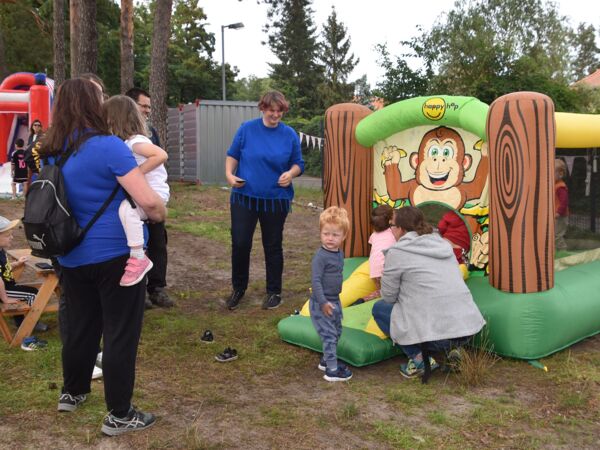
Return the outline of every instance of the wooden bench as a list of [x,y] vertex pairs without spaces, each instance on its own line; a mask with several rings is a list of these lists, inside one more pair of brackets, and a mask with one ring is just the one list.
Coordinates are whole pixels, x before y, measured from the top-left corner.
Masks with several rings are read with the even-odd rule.
[[[50,263],[50,261],[42,258],[38,258],[30,255],[30,249],[16,249],[14,250],[7,250],[7,254],[16,260],[23,256],[29,256],[29,260],[24,265],[13,270],[13,275],[16,281],[19,280],[25,268],[31,268],[35,273],[37,278],[42,279],[38,284],[39,290],[31,306],[29,306],[25,303],[13,304],[8,304],[0,303],[0,332],[6,341],[9,342],[11,347],[20,346],[23,339],[31,334],[42,313],[58,311],[59,281],[53,269],[41,269],[35,265],[41,262]],[[25,315],[24,320],[13,336],[10,329],[4,318],[17,315]],[[50,301],[53,293],[57,294],[54,300]]]

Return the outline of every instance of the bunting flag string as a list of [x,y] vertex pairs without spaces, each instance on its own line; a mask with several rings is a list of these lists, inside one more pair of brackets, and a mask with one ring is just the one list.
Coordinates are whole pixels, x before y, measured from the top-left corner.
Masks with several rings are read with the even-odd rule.
[[562,157],[565,161],[567,166],[568,174],[566,175],[570,176],[572,172],[573,167],[576,156],[563,156]]
[[309,148],[321,150],[324,142],[324,139],[319,137],[310,135],[302,132],[298,132],[301,146],[306,140],[306,146]]

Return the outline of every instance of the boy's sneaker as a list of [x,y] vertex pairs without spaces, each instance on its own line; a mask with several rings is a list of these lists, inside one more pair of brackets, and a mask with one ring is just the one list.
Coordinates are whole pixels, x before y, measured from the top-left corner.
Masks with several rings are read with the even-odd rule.
[[[416,363],[413,359],[409,359],[406,364],[400,364],[400,370],[401,374],[406,378],[413,378],[423,374],[424,372],[425,366],[423,361]],[[435,370],[435,369],[439,368],[439,364],[433,359],[435,358],[430,357],[431,372]]]
[[152,262],[146,255],[143,259],[133,258],[129,258],[126,263],[125,272],[122,277],[120,281],[120,286],[129,287],[137,284],[143,279],[147,272],[151,270],[153,266]]
[[318,365],[318,369],[322,371],[326,371],[327,366],[324,357],[321,357]]
[[[324,357],[321,357],[318,365],[318,369],[324,372],[326,371],[327,367],[326,361],[325,361]],[[341,366],[345,366],[343,363],[338,360],[338,367]]]
[[226,305],[229,310],[233,310],[237,308],[239,304],[245,293],[245,290],[233,290],[230,296],[226,301]]
[[267,295],[264,302],[263,303],[262,308],[267,310],[272,309],[278,308],[281,305],[282,301],[280,294],[267,294]]
[[227,362],[232,361],[238,359],[238,355],[236,349],[233,349],[229,347],[227,347],[223,352],[215,356],[215,359],[219,362]]
[[27,351],[33,351],[46,348],[47,346],[47,341],[39,339],[34,336],[30,336],[24,338],[21,344],[21,349]]
[[325,371],[324,379],[331,382],[344,381],[349,381],[352,377],[352,372],[343,364],[338,364],[338,367],[336,371],[331,371],[327,368]]
[[118,418],[111,413],[108,413],[104,418],[101,430],[105,435],[114,436],[129,432],[143,430],[151,426],[155,423],[156,419],[154,415],[150,413],[146,413],[140,410],[136,409],[132,405],[126,417],[122,418]]
[[58,411],[63,412],[72,412],[76,410],[79,405],[85,401],[87,397],[86,394],[74,395],[67,393],[62,393],[59,398],[58,407]]

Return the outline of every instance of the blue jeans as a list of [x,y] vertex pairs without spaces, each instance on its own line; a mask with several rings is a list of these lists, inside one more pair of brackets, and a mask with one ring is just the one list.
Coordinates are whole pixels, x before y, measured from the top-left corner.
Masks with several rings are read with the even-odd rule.
[[[390,336],[390,331],[391,315],[394,304],[379,300],[374,305],[372,311],[373,318],[379,327],[386,335]],[[427,344],[431,351],[447,351],[459,341],[463,341],[463,337],[458,339],[447,339],[430,342]],[[410,345],[400,345],[401,349],[409,358],[414,359],[421,354],[421,344],[412,344]]]

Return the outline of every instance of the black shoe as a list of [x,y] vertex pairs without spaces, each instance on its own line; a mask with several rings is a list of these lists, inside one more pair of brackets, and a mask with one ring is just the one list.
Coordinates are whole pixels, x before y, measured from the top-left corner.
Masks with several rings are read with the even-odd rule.
[[245,290],[234,290],[226,302],[226,305],[229,310],[233,310],[237,308],[241,299],[242,299],[245,293]]
[[145,299],[145,310],[153,309],[154,307],[154,306],[147,296]]
[[209,330],[206,330],[203,334],[201,338],[201,341],[205,343],[213,343],[214,339],[213,333]]
[[235,360],[238,358],[237,350],[227,347],[223,352],[215,356],[215,359],[219,362],[227,362]]
[[154,415],[149,413],[146,413],[136,409],[132,405],[126,417],[122,418],[119,418],[110,413],[105,416],[101,430],[105,435],[114,436],[129,432],[143,430],[153,425],[156,419]]
[[175,306],[175,301],[171,300],[166,292],[163,288],[157,288],[148,295],[150,302],[155,306],[165,308],[169,308]]
[[86,394],[74,395],[67,393],[62,393],[59,398],[58,407],[58,411],[63,412],[72,412],[76,410],[80,404],[84,402],[87,398]]
[[277,308],[281,305],[282,301],[280,294],[267,294],[262,306],[263,309],[273,309]]

